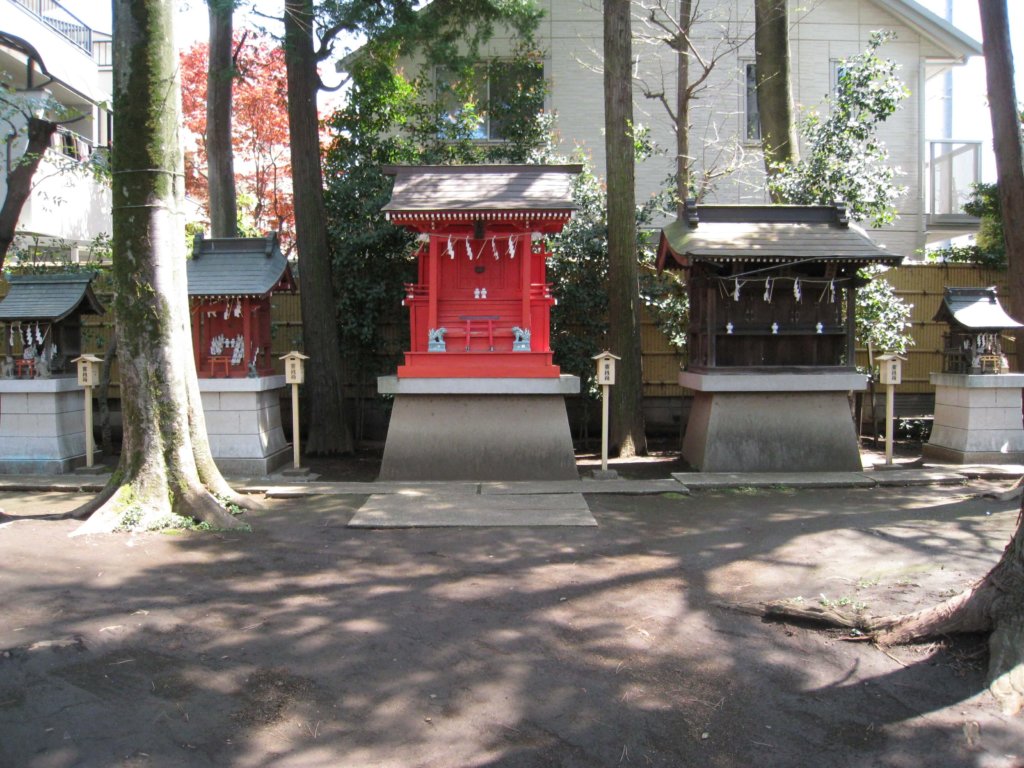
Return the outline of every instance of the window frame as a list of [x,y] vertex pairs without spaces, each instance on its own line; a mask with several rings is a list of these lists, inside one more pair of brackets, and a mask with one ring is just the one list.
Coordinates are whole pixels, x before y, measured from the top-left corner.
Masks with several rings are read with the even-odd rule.
[[[506,137],[494,135],[495,127],[492,122],[492,113],[491,106],[494,95],[492,91],[494,79],[491,73],[492,68],[515,63],[514,59],[497,58],[479,62],[473,65],[475,83],[473,87],[475,97],[479,99],[477,110],[482,122],[469,138],[472,141],[483,144],[490,143],[495,144],[508,141]],[[433,67],[434,94],[435,102],[439,102],[447,96],[440,91],[444,73],[458,72],[446,65],[438,64]],[[543,84],[545,73],[545,62],[540,60],[537,67],[540,80]],[[442,109],[441,116],[449,116],[454,114],[453,110]],[[483,77],[478,76],[482,69]]]

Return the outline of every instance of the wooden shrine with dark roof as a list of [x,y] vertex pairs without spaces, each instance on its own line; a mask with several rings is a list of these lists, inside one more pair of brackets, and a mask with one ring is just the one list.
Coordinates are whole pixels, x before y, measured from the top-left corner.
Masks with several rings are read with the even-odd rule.
[[267,376],[273,372],[273,358],[271,354],[271,296],[276,292],[295,292],[296,286],[289,264],[279,247],[277,235],[273,233],[263,238],[204,238],[201,234],[195,238],[192,257],[187,264],[193,345],[197,371],[199,378],[233,378]]
[[750,206],[698,205],[688,200],[683,217],[662,229],[657,261],[659,269],[683,269],[690,302],[687,367],[679,374],[679,384],[694,394],[682,447],[683,459],[700,471],[860,471],[858,439],[849,407],[849,393],[866,389],[866,377],[856,371],[854,357],[856,291],[865,281],[857,272],[872,265],[893,266],[902,260],[874,244],[863,231],[850,222],[843,206]]
[[688,200],[685,217],[665,227],[659,244],[658,269],[685,269],[690,306],[688,338],[688,370],[725,369],[815,368],[854,371],[854,314],[856,289],[867,281],[858,276],[858,269],[872,265],[892,266],[903,260],[872,243],[858,227],[851,225],[843,206],[749,206],[697,205]]
[[82,315],[103,315],[104,309],[93,291],[94,272],[13,275],[8,277],[9,291],[0,304],[0,326],[6,342],[6,356],[11,361],[3,363],[2,370],[7,376],[26,377],[75,374],[71,361],[82,353]]

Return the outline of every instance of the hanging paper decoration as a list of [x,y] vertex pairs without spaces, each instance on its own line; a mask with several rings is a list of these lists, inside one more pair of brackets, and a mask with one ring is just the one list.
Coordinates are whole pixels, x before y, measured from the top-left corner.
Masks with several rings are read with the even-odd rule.
[[473,253],[470,242],[468,239],[464,241],[468,258],[471,262],[473,259]]
[[244,360],[245,352],[244,346],[245,348],[244,338],[240,333],[233,341],[233,353],[231,363],[231,365],[238,365]]
[[831,279],[829,285],[830,299],[830,303],[835,303],[836,298],[835,285],[834,279]]
[[35,326],[35,334],[36,342],[41,345],[43,342],[43,336],[41,332],[39,323],[37,322]]
[[491,239],[492,250],[495,260],[499,260],[499,253],[497,249],[496,242],[496,238]]
[[734,280],[733,299],[738,302],[740,299],[740,291],[742,284],[739,280]]
[[773,282],[771,278],[766,278],[765,285],[764,302],[771,303],[772,298]]
[[26,327],[24,330],[24,346],[29,346],[32,342],[32,333],[30,327]]
[[9,347],[13,347],[14,343],[14,327],[13,324],[10,328],[9,339]]
[[508,240],[508,252],[510,259],[515,259],[516,242],[515,238],[510,236]]
[[451,259],[455,259],[455,251],[451,236],[449,235],[447,243],[447,251]]
[[797,302],[801,302],[801,286],[800,279],[796,278],[794,281],[793,292],[794,290],[794,297]]

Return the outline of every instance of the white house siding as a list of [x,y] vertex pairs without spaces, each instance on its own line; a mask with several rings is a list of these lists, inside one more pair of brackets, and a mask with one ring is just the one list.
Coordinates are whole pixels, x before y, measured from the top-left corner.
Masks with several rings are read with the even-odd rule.
[[[794,99],[799,109],[818,107],[832,86],[832,62],[862,52],[873,30],[890,29],[897,37],[880,52],[900,64],[900,75],[912,93],[899,110],[880,130],[894,164],[903,171],[900,181],[908,190],[898,204],[899,218],[894,226],[872,231],[874,239],[896,253],[912,258],[924,245],[922,172],[924,152],[922,127],[924,62],[928,59],[950,59],[950,54],[885,9],[883,0],[795,0],[791,4],[791,44]],[[600,3],[593,0],[545,0],[546,15],[539,30],[540,45],[546,53],[545,74],[550,84],[549,107],[555,111],[559,147],[568,156],[579,148],[591,159],[599,176],[604,174],[602,50],[603,33]],[[745,95],[741,63],[753,58],[753,0],[703,0],[696,4],[704,15],[695,37],[705,39],[705,51],[720,37],[723,28],[745,43],[732,55],[718,63],[698,101],[692,107],[691,150],[700,166],[719,166],[722,149],[742,135]],[[638,85],[635,89],[635,121],[650,128],[653,140],[664,152],[637,166],[637,195],[640,202],[658,190],[673,171],[675,139],[672,123],[661,105],[645,97]],[[719,181],[705,202],[760,203],[766,200],[760,151],[756,143],[740,142],[741,170]],[[638,80],[663,83],[669,103],[675,104],[675,66],[667,46],[647,44],[638,39],[634,43]],[[509,41],[496,38],[486,53],[497,56],[508,50]],[[642,9],[636,4],[633,35],[643,37]]]
[[[36,84],[44,83],[51,97],[84,118],[68,124],[67,128],[91,142],[93,146],[101,146],[110,139],[106,134],[106,111],[100,105],[111,101],[111,74],[108,67],[100,67],[94,57],[51,28],[14,0],[0,0],[0,30],[26,41],[38,51],[53,82],[37,71],[34,76]],[[70,159],[51,149],[47,153],[33,177],[33,190],[19,217],[18,232],[31,237],[40,236],[49,243],[58,242],[73,246],[86,244],[100,234],[109,234],[111,230],[111,199],[109,185],[95,180],[89,170],[69,171]],[[11,77],[14,85],[20,88],[25,86],[25,61],[19,54],[5,49],[0,55],[0,68]],[[6,196],[6,151],[0,154],[0,200]],[[10,156],[17,158],[23,153],[26,141],[22,134],[12,141]],[[38,98],[39,92],[30,92],[25,97]],[[22,129],[24,124],[16,124],[11,128]]]

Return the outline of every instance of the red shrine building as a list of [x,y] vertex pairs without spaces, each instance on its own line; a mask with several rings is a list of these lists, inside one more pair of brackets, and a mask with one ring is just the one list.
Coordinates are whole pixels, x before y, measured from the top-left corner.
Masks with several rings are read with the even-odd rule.
[[391,201],[382,209],[390,222],[419,233],[418,282],[408,285],[404,304],[409,308],[411,347],[397,373],[399,378],[559,377],[560,371],[552,362],[550,343],[550,308],[555,302],[546,279],[546,237],[560,232],[574,212],[571,194],[572,179],[583,169],[578,165],[559,166],[449,166],[393,167],[385,170],[396,177]]
[[419,235],[417,283],[409,284],[403,302],[410,312],[410,348],[395,375],[378,379],[378,391],[395,396],[381,471],[381,480],[497,480],[578,478],[563,397],[579,392],[579,378],[562,374],[551,358],[550,308],[556,302],[546,279],[547,237],[559,232],[573,215],[572,182],[582,169],[580,165],[489,165],[485,166],[410,166],[385,169],[394,179],[392,198],[383,210],[388,220]]

